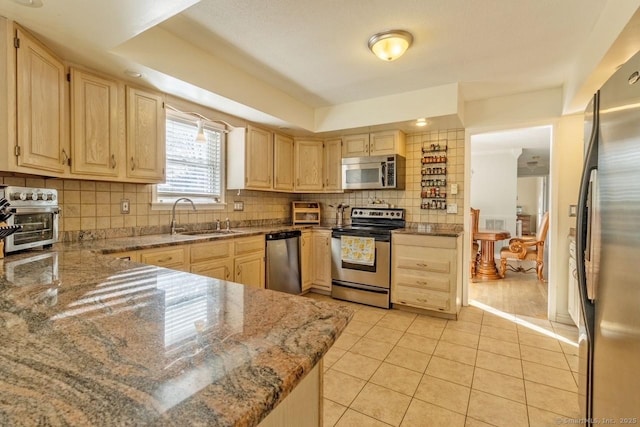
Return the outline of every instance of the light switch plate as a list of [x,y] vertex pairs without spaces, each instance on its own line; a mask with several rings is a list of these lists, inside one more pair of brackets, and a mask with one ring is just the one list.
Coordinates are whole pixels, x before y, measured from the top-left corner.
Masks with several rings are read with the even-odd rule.
[[452,203],[447,205],[447,213],[451,213],[456,214],[457,212],[457,205],[456,203]]

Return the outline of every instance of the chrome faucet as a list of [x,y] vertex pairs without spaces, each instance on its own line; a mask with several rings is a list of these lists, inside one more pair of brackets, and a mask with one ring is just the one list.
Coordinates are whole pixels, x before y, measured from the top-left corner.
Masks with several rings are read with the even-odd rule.
[[230,231],[230,222],[229,218],[226,218],[225,222],[226,226],[226,231]]
[[172,214],[170,226],[170,234],[175,236],[176,232],[176,227],[175,212],[176,206],[181,200],[188,201],[192,206],[194,211],[196,211],[196,208],[192,200],[188,198],[185,197],[179,198],[174,202],[172,209]]
[[220,231],[221,229],[220,219],[216,219],[216,231]]

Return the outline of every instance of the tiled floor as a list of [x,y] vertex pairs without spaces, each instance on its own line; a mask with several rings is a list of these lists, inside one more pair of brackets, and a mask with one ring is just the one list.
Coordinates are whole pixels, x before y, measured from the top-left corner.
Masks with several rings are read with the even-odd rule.
[[[535,318],[497,312],[486,306],[463,307],[458,321],[450,321],[428,316],[351,304],[357,310],[352,321],[324,358],[324,426],[551,426],[578,416],[576,328]],[[327,300],[324,296],[312,295],[312,297]]]

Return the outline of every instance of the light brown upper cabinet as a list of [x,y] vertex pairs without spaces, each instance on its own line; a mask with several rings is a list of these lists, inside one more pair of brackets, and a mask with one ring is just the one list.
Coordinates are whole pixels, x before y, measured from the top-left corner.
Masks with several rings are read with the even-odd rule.
[[273,150],[274,154],[273,169],[274,180],[273,187],[275,190],[286,191],[293,191],[294,187],[294,172],[293,168],[294,162],[294,140],[290,137],[276,133],[274,136]]
[[343,146],[342,157],[355,157],[372,156],[396,154],[405,156],[406,151],[405,134],[398,130],[393,130],[389,131],[384,131],[367,134],[359,134],[342,136]]
[[250,125],[245,128],[235,128],[228,134],[227,155],[227,189],[273,190],[273,137],[271,132]]
[[29,168],[54,174],[62,174],[68,161],[68,151],[64,130],[64,112],[65,68],[61,60],[20,27],[16,27],[16,37],[14,43],[17,51],[16,60],[16,108],[17,138],[15,150],[18,169]]
[[127,177],[147,182],[162,182],[165,178],[165,113],[163,103],[163,99],[161,95],[137,88],[126,87],[127,150]]
[[324,191],[329,192],[340,192],[342,189],[342,173],[341,169],[342,147],[342,139],[340,138],[325,140],[324,143]]
[[71,148],[72,156],[71,169],[72,173],[108,177],[115,177],[119,176],[120,160],[119,149],[121,145],[118,115],[118,85],[116,81],[71,67],[70,73],[71,99]]
[[319,140],[299,139],[295,139],[295,191],[323,191],[323,159],[324,155],[323,148],[323,141]]

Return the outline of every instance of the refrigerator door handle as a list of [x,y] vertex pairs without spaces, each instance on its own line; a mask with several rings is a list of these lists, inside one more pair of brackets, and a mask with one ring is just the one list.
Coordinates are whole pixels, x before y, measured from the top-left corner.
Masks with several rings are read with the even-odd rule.
[[587,198],[587,233],[584,252],[586,291],[588,299],[593,302],[596,298],[599,268],[600,249],[601,245],[600,228],[600,215],[598,193],[597,169],[591,170]]

